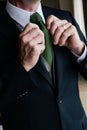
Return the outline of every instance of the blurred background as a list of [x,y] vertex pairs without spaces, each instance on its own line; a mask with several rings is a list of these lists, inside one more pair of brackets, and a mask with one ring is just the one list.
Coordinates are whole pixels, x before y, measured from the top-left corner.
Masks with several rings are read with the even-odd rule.
[[[42,0],[42,3],[47,6],[49,6],[53,8],[66,10],[70,11],[78,23],[82,31],[86,38],[87,34],[87,0]],[[84,108],[87,115],[87,81],[86,81],[82,78],[80,74],[79,75],[79,85],[80,95],[83,105]]]

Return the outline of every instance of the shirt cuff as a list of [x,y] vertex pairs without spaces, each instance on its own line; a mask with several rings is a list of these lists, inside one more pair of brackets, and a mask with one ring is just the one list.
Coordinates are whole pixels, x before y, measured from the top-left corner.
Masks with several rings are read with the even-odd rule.
[[72,52],[77,59],[78,64],[79,63],[84,60],[87,54],[87,47],[86,44],[83,52],[81,56],[78,55],[72,51]]

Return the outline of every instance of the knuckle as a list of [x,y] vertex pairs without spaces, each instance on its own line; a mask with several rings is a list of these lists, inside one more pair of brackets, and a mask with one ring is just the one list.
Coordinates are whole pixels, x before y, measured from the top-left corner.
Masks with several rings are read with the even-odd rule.
[[38,34],[42,34],[42,31],[38,28],[36,28],[37,35]]
[[69,24],[70,26],[74,26],[70,23]]
[[41,30],[40,32],[40,36],[44,38],[44,34]]
[[68,23],[68,21],[66,20],[62,20],[65,22],[63,23]]
[[37,24],[33,24],[35,25],[35,28],[39,29],[39,26]]
[[39,29],[39,28],[35,28],[34,32],[35,30],[38,34],[40,30]]
[[53,24],[57,24],[57,22],[59,21],[55,20],[54,19]]
[[72,29],[75,30],[76,30],[75,26],[73,25],[71,25]]
[[21,39],[22,43],[26,44],[27,41],[25,37],[22,37]]
[[41,51],[39,47],[37,46],[33,46],[32,51],[37,55],[39,55]]
[[33,46],[32,50],[31,48],[31,53],[34,55],[38,55],[38,51],[37,46]]
[[58,20],[59,19],[55,16],[53,15],[51,15],[54,20]]
[[71,28],[75,30],[76,29],[75,26],[70,23],[69,23],[71,27]]
[[49,18],[53,18],[55,16],[51,15],[50,14]]
[[28,41],[28,46],[31,48],[35,47],[34,46],[32,43],[32,41],[30,41],[29,43]]
[[34,52],[38,49],[37,48],[36,46],[33,46],[32,49]]
[[76,27],[73,25],[71,25],[71,29],[73,32],[77,32]]
[[51,15],[47,18],[52,21],[57,18],[53,15]]
[[63,27],[59,26],[57,27],[57,31],[62,32],[62,28]]
[[67,33],[65,32],[63,32],[62,35],[63,37],[67,37]]

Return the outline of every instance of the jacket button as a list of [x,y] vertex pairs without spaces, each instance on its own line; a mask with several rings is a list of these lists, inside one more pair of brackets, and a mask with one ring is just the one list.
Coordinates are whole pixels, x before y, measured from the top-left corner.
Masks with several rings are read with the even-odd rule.
[[63,100],[59,100],[59,104],[62,104]]

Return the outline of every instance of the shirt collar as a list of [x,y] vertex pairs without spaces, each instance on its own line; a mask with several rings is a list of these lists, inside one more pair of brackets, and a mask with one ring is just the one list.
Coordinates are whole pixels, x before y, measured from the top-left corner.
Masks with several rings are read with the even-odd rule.
[[[12,19],[13,19],[23,27],[25,27],[26,24],[30,22],[30,16],[35,12],[30,12],[23,9],[17,7],[12,4],[8,1],[7,0],[6,10]],[[45,22],[45,20],[42,10],[41,3],[39,3],[38,9],[35,11],[38,12],[40,14],[44,22]]]

